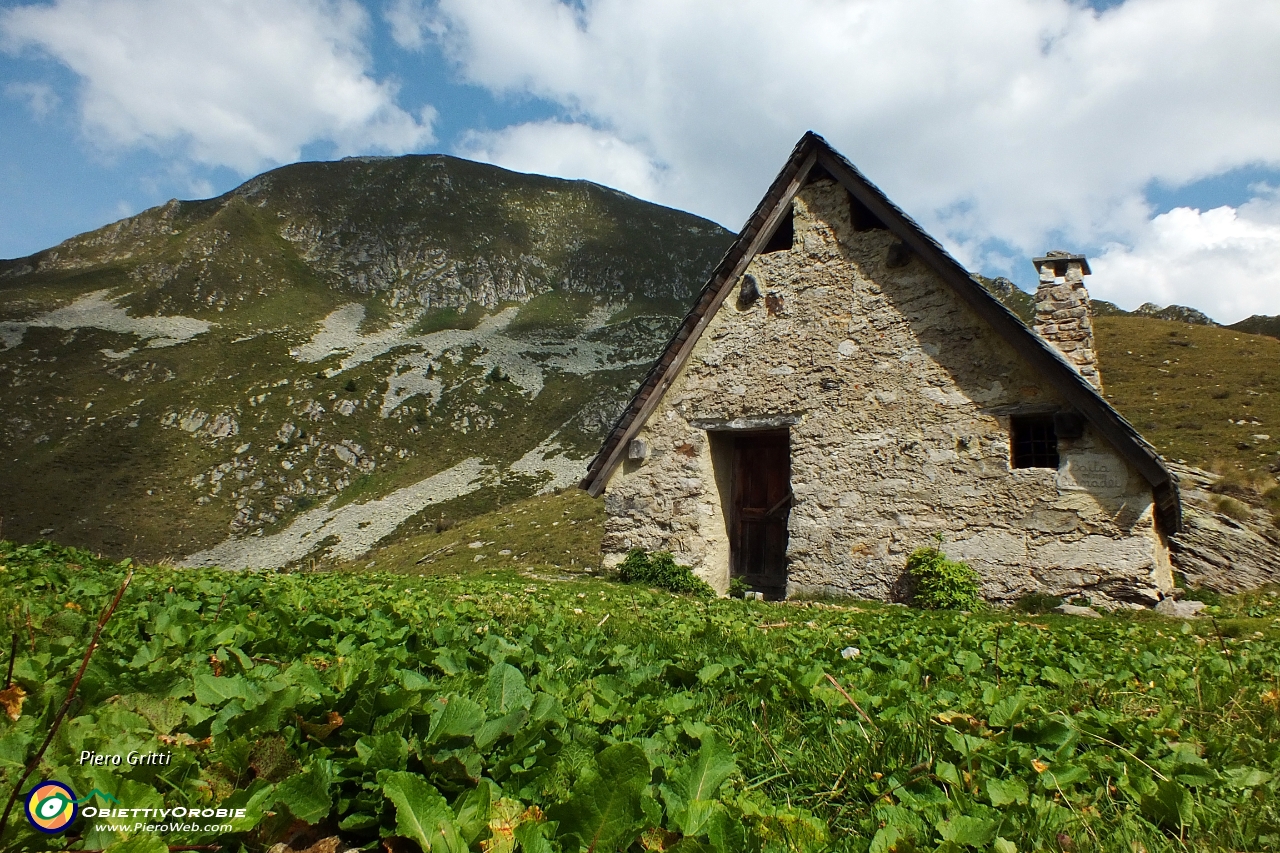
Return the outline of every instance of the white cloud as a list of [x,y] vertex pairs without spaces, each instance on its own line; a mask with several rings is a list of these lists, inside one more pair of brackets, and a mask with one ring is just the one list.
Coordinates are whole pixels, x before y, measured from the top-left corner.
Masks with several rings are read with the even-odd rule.
[[60,99],[52,87],[44,83],[30,82],[12,83],[5,86],[5,94],[9,97],[26,101],[28,107],[37,119],[45,119],[60,103]]
[[1259,197],[1237,209],[1225,206],[1205,211],[1181,207],[1155,217],[1131,246],[1112,244],[1090,264],[1094,272],[1088,284],[1093,295],[1131,309],[1142,302],[1191,305],[1204,311],[1220,323],[1232,323],[1254,314],[1280,315],[1280,192],[1265,188]]
[[389,26],[393,39],[399,46],[407,50],[418,50],[425,46],[428,34],[434,30],[429,12],[425,5],[425,0],[392,0],[384,10],[383,16]]
[[330,141],[341,154],[375,150],[398,153],[417,149],[432,140],[430,107],[417,118],[396,105],[396,87],[369,76],[369,58],[363,44],[369,17],[353,0],[116,0],[57,0],[53,4],[19,6],[0,13],[0,29],[11,49],[34,47],[59,60],[81,77],[80,106],[86,135],[109,146],[148,146],[167,151],[177,149],[194,161],[249,172],[268,164],[297,160],[304,144]]
[[500,165],[513,170],[572,179],[584,179],[612,187],[642,198],[653,198],[657,193],[660,169],[644,152],[611,134],[581,124],[547,121],[511,126],[500,131],[468,134],[460,146],[460,154],[471,159]]
[[[549,0],[438,0],[428,24],[469,81],[501,93],[549,98],[582,123],[606,130],[665,167],[656,177],[657,199],[738,227],[805,128],[819,131],[971,265],[1002,272],[1053,245],[1092,249],[1111,241],[1133,243],[1153,228],[1143,189],[1156,180],[1173,187],[1244,165],[1280,167],[1280,5],[1272,0],[1131,0],[1102,13],[1070,0],[787,0],[586,0],[573,4]],[[1002,256],[992,246],[997,239],[1014,248],[1017,257]]]

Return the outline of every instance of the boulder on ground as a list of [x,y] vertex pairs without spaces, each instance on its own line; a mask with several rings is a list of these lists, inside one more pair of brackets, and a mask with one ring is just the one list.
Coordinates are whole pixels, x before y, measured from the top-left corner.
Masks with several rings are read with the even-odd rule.
[[1063,614],[1091,618],[1101,618],[1100,614],[1092,608],[1087,606],[1074,605],[1065,603],[1054,608],[1055,612]]
[[1176,618],[1189,619],[1198,617],[1201,610],[1208,606],[1202,601],[1181,601],[1170,598],[1165,598],[1154,607],[1155,612]]

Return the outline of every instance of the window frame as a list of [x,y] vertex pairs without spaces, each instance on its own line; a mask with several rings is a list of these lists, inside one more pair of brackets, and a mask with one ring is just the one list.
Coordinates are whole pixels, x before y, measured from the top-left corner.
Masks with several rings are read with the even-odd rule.
[[1061,466],[1061,453],[1053,415],[1015,415],[1010,417],[1010,469],[1029,469],[1034,468],[1056,470]]

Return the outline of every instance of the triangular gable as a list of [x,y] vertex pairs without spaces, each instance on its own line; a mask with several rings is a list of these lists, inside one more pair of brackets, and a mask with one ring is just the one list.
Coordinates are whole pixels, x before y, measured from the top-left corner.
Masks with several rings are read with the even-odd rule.
[[579,486],[598,497],[612,472],[621,461],[629,441],[637,434],[680,372],[703,331],[756,254],[763,249],[785,215],[790,215],[792,199],[817,167],[842,184],[851,196],[941,277],[970,309],[983,319],[1144,476],[1153,489],[1157,521],[1167,535],[1181,530],[1181,508],[1176,482],[1153,447],[1058,353],[981,285],[932,238],[821,137],[810,131],[801,138],[788,160],[701,291],[692,307],[607,437]]

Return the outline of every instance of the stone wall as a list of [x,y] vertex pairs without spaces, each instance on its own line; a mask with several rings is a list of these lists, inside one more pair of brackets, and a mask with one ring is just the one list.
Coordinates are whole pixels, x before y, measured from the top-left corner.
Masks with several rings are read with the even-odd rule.
[[831,180],[807,184],[794,203],[795,238],[792,250],[758,255],[747,270],[763,298],[738,301],[732,293],[706,328],[681,372],[638,436],[649,447],[646,459],[625,459],[606,484],[606,564],[616,564],[631,547],[669,551],[722,592],[729,586],[729,545],[725,520],[732,487],[722,443],[692,422],[766,416],[795,416],[791,430],[793,504],[789,518],[789,595],[807,591],[886,599],[898,590],[908,553],[941,537],[947,554],[967,560],[980,572],[985,597],[1007,601],[1031,591],[1088,596],[1097,602],[1151,604],[1172,586],[1167,554],[1154,525],[1151,490],[1145,480],[1088,426],[1077,441],[1060,440],[1061,468],[1010,470],[1009,418],[1014,413],[1066,410],[1052,390],[921,261],[904,253],[888,230],[854,231],[846,192]]

